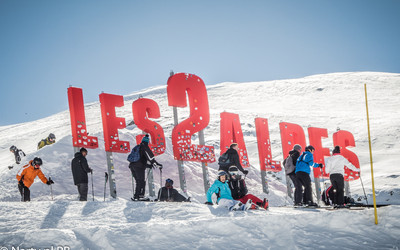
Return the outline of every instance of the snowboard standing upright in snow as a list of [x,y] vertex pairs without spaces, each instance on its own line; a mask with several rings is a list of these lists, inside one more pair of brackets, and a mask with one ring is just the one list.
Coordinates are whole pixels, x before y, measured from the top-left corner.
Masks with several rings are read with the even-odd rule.
[[159,163],[155,160],[155,156],[148,145],[150,139],[148,133],[142,140],[139,151],[140,157],[139,161],[132,162],[128,165],[131,171],[134,178],[135,178],[136,186],[134,195],[133,200],[148,200],[144,197],[145,193],[145,172],[146,168],[155,168],[157,165],[161,170],[163,165]]
[[76,185],[78,190],[79,196],[79,200],[82,201],[87,201],[88,187],[88,173],[92,173],[92,169],[88,165],[86,157],[88,153],[86,149],[82,147],[79,152],[76,152],[74,158],[71,162],[71,168],[74,181],[74,185]]
[[18,173],[16,177],[18,181],[18,186],[21,196],[21,201],[30,201],[30,187],[34,182],[34,180],[38,175],[41,180],[44,184],[50,185],[54,183],[55,182],[50,179],[48,180],[42,172],[40,168],[42,164],[42,160],[40,158],[36,157],[34,159],[30,161],[28,165],[25,165],[21,170],[23,171],[20,173]]

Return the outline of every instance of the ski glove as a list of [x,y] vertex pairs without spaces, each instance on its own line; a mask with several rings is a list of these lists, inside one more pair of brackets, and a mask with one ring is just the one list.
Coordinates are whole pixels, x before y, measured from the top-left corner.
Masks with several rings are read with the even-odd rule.
[[158,165],[160,170],[163,168],[163,165],[159,163],[156,164]]
[[20,186],[24,187],[24,184],[22,180],[20,180],[19,183]]
[[207,202],[209,201],[205,202],[206,205],[215,205],[211,202]]
[[323,164],[319,164],[319,167],[322,169],[323,168]]
[[54,184],[54,181],[51,179],[50,179],[45,183],[48,185]]
[[243,172],[246,176],[247,175],[249,171],[248,170],[244,170]]

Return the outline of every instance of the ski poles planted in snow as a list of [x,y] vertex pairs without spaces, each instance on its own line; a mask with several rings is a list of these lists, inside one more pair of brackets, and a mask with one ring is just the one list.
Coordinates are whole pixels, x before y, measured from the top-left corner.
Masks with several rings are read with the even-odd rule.
[[163,184],[162,179],[162,170],[160,167],[159,171],[160,169],[160,187],[161,189],[163,185],[161,184]]
[[104,193],[104,200],[105,202],[106,192],[106,185],[108,181],[108,174],[109,173],[105,172],[105,178]]
[[[53,201],[53,193],[52,184],[50,184],[51,200]],[[53,181],[52,180],[50,176],[49,177],[49,182]]]
[[93,169],[91,172],[92,187],[92,196],[94,202],[94,190],[93,177]]

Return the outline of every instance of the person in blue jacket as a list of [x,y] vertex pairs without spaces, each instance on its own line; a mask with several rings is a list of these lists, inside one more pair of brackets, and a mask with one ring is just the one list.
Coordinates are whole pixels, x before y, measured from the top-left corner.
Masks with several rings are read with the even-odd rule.
[[[310,175],[310,167],[316,168],[321,167],[322,169],[322,164],[315,163],[313,158],[313,154],[316,148],[310,145],[305,148],[305,152],[297,159],[296,168],[296,172],[295,170],[296,177],[299,182],[299,187],[301,188],[300,192],[297,192],[298,197],[295,198],[295,200],[299,201],[303,198],[304,204],[298,203],[294,205],[296,206],[306,205],[311,206],[316,206],[317,204],[313,202],[312,195],[312,189]],[[304,196],[303,193],[303,186],[304,188]]]
[[247,204],[243,204],[239,201],[234,200],[232,196],[231,191],[227,182],[228,174],[224,171],[220,171],[218,174],[218,178],[209,189],[207,192],[207,202],[204,204],[210,205],[214,205],[212,199],[212,195],[216,193],[217,199],[217,204],[224,207],[228,208],[230,211],[235,210],[248,210],[251,206],[252,202],[250,198],[246,203]]

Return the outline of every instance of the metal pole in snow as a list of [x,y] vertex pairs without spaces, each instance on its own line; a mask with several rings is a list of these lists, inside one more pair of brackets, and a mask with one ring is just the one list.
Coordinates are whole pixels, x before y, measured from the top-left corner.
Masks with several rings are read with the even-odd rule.
[[370,155],[371,173],[372,188],[373,198],[374,207],[375,223],[377,226],[378,222],[377,209],[376,204],[376,200],[374,183],[373,166],[372,149],[371,140],[370,129],[369,116],[368,107],[367,92],[367,88],[365,83],[364,85],[365,93],[366,109],[367,121],[368,131],[369,147]]

